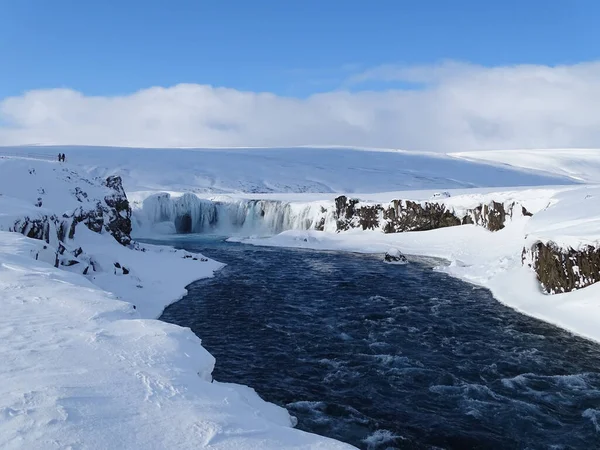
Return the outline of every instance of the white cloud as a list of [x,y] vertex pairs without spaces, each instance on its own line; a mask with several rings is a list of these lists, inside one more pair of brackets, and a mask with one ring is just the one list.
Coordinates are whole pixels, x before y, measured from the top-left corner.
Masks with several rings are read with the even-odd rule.
[[366,81],[409,82],[424,84],[419,90],[391,90],[375,92],[336,91],[301,99],[201,85],[183,84],[167,88],[153,87],[130,95],[117,97],[90,97],[68,89],[38,90],[0,101],[0,144],[9,145],[32,143],[149,146],[283,146],[316,144],[385,147],[438,151],[453,151],[477,149],[535,147],[600,147],[600,62],[554,67],[527,65],[488,68],[466,64],[449,62],[433,66],[411,67],[383,66],[350,77],[347,84],[357,86]]

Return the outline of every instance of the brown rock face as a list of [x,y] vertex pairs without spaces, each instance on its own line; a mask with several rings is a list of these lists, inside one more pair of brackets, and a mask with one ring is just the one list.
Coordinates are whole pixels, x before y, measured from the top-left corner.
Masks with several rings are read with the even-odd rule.
[[[431,202],[416,202],[408,200],[393,200],[389,205],[373,204],[367,204],[361,205],[357,199],[348,199],[345,195],[335,198],[337,225],[337,232],[355,228],[360,228],[364,230],[381,228],[385,233],[396,233],[410,231],[423,231],[468,224],[473,224],[485,227],[491,231],[497,231],[503,228],[508,217],[512,217],[515,204],[514,202],[507,205],[494,201],[488,204],[482,204],[468,211],[464,216],[460,217],[452,210],[448,209],[443,203]],[[532,215],[523,207],[521,212],[525,215]]]
[[384,233],[394,233],[410,231],[423,231],[452,226],[460,225],[461,221],[451,212],[447,210],[445,205],[438,203],[431,203],[427,202],[421,204],[411,201],[394,200],[391,206],[383,210],[383,217],[386,222],[384,228]]
[[570,248],[562,248],[551,242],[546,243],[538,242],[529,250],[523,249],[523,262],[533,268],[545,292],[551,294],[569,292],[592,284],[600,281],[600,249],[590,246],[577,250]]
[[[503,229],[507,214],[502,203],[493,201],[489,204],[481,205],[472,210],[472,214],[474,215],[474,222],[483,226],[492,231],[497,231]],[[510,207],[512,215],[512,204]]]

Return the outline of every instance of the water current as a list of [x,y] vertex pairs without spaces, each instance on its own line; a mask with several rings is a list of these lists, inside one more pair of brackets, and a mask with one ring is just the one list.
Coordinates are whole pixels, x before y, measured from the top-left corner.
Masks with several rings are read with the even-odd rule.
[[265,399],[287,408],[298,420],[298,428],[342,440],[364,449],[414,448],[484,449],[517,448],[600,449],[600,346],[548,324],[520,314],[497,302],[489,292],[433,270],[431,261],[413,259],[409,265],[384,265],[381,256],[258,247],[229,243],[215,237],[193,236],[166,242],[181,248],[199,252],[228,264],[215,278],[191,283],[188,295],[165,310],[161,320],[192,328],[216,359],[215,380],[251,385]]

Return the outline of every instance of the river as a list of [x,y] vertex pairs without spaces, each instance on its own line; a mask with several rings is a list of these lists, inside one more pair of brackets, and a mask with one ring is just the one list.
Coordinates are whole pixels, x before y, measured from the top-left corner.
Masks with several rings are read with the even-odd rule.
[[259,247],[224,242],[223,238],[197,235],[160,242],[203,254],[228,264],[215,278],[191,283],[187,297],[167,308],[160,319],[191,328],[217,360],[214,376],[219,381],[245,384],[254,388],[263,398],[287,408],[297,418],[300,429],[332,437],[366,449],[411,448],[485,449],[502,448],[600,449],[600,345],[572,335],[556,327],[518,313],[494,300],[490,292],[433,270],[431,261],[413,259],[409,265],[384,265],[381,256]]

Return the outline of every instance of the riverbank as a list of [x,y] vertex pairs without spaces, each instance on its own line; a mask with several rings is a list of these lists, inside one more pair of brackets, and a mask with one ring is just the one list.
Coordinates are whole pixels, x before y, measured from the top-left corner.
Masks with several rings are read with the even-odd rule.
[[226,262],[227,266],[215,278],[190,284],[188,296],[166,308],[162,320],[188,327],[203,338],[203,344],[217,359],[214,376],[223,381],[242,380],[267,400],[286,407],[298,418],[298,428],[343,440],[364,449],[409,448],[510,448],[554,445],[581,448],[593,447],[597,440],[596,418],[600,413],[596,407],[600,385],[600,345],[519,313],[495,301],[490,292],[431,269],[440,260],[412,256],[410,265],[383,264],[380,255],[257,246],[225,242],[222,238],[205,235],[189,235],[161,241]]
[[[114,237],[126,238],[127,209],[115,209],[125,202],[112,182],[82,175],[76,167],[52,161],[0,159],[0,231],[0,263],[0,294],[4,310],[0,322],[0,359],[0,447],[8,449],[93,448],[195,449],[205,447],[221,449],[254,448],[278,449],[351,448],[344,444],[292,428],[293,421],[286,410],[264,401],[250,387],[213,381],[214,360],[191,330],[155,320],[166,306],[182,297],[191,281],[211,276],[223,265],[198,254],[162,246],[134,243],[123,245]],[[17,225],[22,234],[12,231]]]
[[536,222],[534,218],[520,217],[510,222],[500,231],[492,232],[474,225],[466,225],[421,232],[386,234],[376,231],[354,231],[338,233],[330,233],[311,230],[290,230],[272,237],[231,238],[232,240],[254,245],[289,247],[383,254],[391,248],[399,249],[404,254],[436,257],[445,259],[450,263],[437,269],[474,284],[489,288],[498,301],[520,312],[553,324],[580,336],[600,342],[600,330],[597,319],[600,315],[600,285],[596,284],[573,292],[551,295],[543,293],[532,269],[522,264],[522,252],[525,244],[535,239]]

